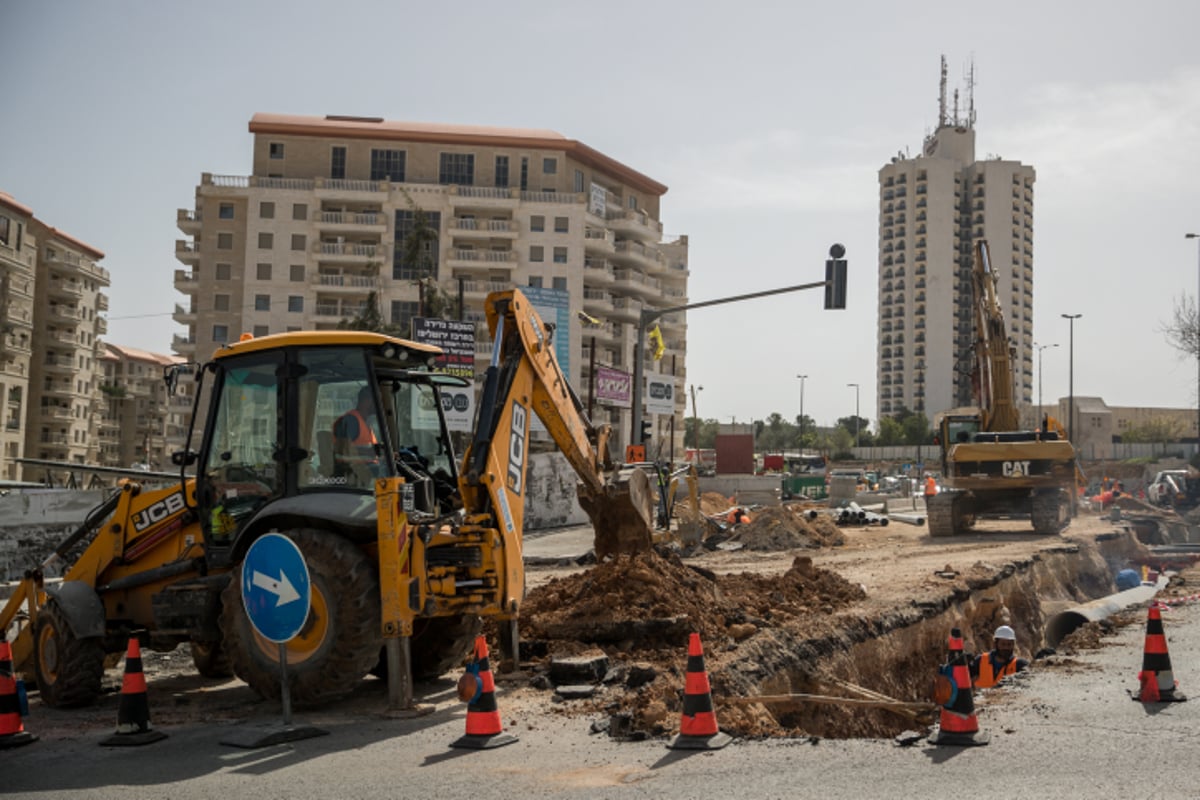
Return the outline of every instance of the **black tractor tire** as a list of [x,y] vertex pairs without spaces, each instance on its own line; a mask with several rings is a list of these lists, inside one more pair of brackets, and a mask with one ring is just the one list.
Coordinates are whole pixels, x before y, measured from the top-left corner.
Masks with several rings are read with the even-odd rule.
[[53,708],[65,708],[89,705],[100,695],[104,668],[105,654],[100,637],[76,637],[72,631],[66,616],[56,600],[51,599],[39,610],[34,630],[34,652],[35,674],[42,702]]
[[[414,682],[433,680],[462,665],[473,652],[474,639],[482,629],[482,620],[476,615],[419,619],[414,622],[414,633],[411,640],[412,673]],[[370,673],[385,680],[388,674],[385,650],[381,650],[378,662]]]
[[[333,701],[348,695],[375,664],[382,645],[379,579],[376,566],[369,557],[349,540],[326,530],[299,529],[285,532],[300,548],[309,570],[312,602],[304,627],[286,646],[291,698],[294,705],[312,707]],[[258,634],[244,611],[240,580],[235,579],[223,590],[221,625],[223,643],[235,675],[268,700],[281,697],[279,674],[279,646]],[[240,565],[234,575],[240,575]]]
[[190,650],[193,662],[199,674],[204,677],[220,679],[232,677],[234,673],[229,657],[222,642],[207,642],[193,639],[190,643]]

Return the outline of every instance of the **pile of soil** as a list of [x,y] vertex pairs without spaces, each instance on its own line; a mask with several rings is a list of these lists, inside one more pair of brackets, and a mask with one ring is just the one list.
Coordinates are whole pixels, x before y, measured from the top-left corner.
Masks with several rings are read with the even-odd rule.
[[714,515],[726,512],[731,508],[732,504],[728,498],[717,492],[708,491],[701,494],[699,498],[701,512],[706,515]]
[[821,515],[812,520],[806,519],[803,509],[785,506],[781,507],[766,507],[753,513],[751,522],[738,527],[732,539],[742,543],[746,549],[754,551],[775,551],[802,548],[816,548],[842,545],[845,541],[844,535],[830,517]]

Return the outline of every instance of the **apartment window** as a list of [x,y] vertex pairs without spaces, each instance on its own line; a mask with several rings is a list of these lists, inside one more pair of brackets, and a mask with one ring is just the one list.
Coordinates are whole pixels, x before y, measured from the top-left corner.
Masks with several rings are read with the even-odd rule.
[[494,185],[500,188],[507,188],[509,184],[509,156],[495,156]]
[[585,189],[585,177],[583,171],[579,170],[574,170],[574,180],[573,191],[577,193],[582,193]]
[[543,175],[554,175],[557,171],[557,160],[554,158],[543,158]]
[[255,325],[253,328],[253,336],[256,338],[267,336],[269,333],[269,327],[265,325]]
[[555,217],[554,229],[556,233],[567,233],[569,223],[567,217]]
[[543,288],[543,278],[540,276],[530,276],[528,280],[528,286],[536,288]]
[[284,157],[284,144],[279,142],[271,142],[269,145],[269,158],[274,160],[283,159]]
[[261,232],[258,235],[258,249],[272,249],[273,245],[273,233]]
[[293,313],[303,313],[303,296],[288,296],[288,312]]
[[544,262],[544,248],[541,246],[530,246],[530,262]]
[[291,251],[304,251],[306,246],[306,236],[303,234],[292,234],[291,239]]
[[473,185],[474,165],[474,154],[452,153],[440,153],[439,182],[444,185]]
[[214,325],[212,329],[212,339],[214,343],[224,343],[228,341],[228,325]]
[[405,179],[406,152],[401,150],[386,150],[372,149],[371,154],[371,165],[370,180],[388,180],[402,183]]
[[553,277],[553,288],[557,290],[561,290],[565,291],[568,289],[566,277]]
[[403,244],[416,227],[416,215],[412,210],[395,211],[395,239],[396,245],[393,249],[393,278],[399,280],[416,280],[426,277],[437,277],[438,271],[440,247],[440,212],[424,212],[425,226],[429,235],[422,237],[421,248],[416,263],[407,263],[406,258],[406,249]]
[[7,245],[9,244],[10,234],[10,219],[6,216],[0,215],[0,243]]
[[346,148],[342,146],[336,146],[331,149],[331,157],[330,178],[338,180],[345,179],[346,161]]
[[275,206],[274,202],[260,202],[260,219],[273,219],[275,214]]
[[271,280],[272,270],[272,265],[269,263],[258,263],[256,266],[256,276],[258,280],[265,281]]
[[290,267],[290,280],[293,282],[303,282],[305,279],[305,266],[302,264],[292,264]]
[[233,203],[221,203],[219,206],[218,217],[221,219],[234,219],[235,216]]
[[270,296],[265,294],[255,294],[255,311],[270,311]]
[[217,249],[222,250],[233,250],[233,233],[218,233],[217,240]]
[[224,312],[228,312],[230,308],[230,296],[226,294],[216,294],[213,298],[213,307],[214,311]]
[[391,320],[392,324],[400,326],[401,331],[407,333],[411,326],[412,319],[418,315],[419,311],[418,303],[406,301],[391,301]]
[[521,157],[520,174],[520,191],[526,191],[528,187],[528,170],[529,166],[527,157]]
[[530,228],[531,232],[543,232],[545,228],[545,217],[541,215],[531,215],[530,220]]
[[632,210],[637,210],[637,200],[636,196],[631,194],[628,198],[628,208]]
[[298,203],[293,205],[293,215],[292,219],[295,221],[305,221],[307,217],[307,204],[302,204]]
[[231,264],[225,263],[217,263],[215,266],[215,279],[221,281],[231,279]]
[[566,264],[568,259],[567,247],[553,247],[553,263]]

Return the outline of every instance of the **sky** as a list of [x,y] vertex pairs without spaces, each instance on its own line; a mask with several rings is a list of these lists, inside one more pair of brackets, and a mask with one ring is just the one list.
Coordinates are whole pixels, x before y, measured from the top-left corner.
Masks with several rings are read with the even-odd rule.
[[[696,386],[699,416],[729,422],[800,413],[802,373],[804,413],[823,426],[856,413],[875,421],[878,170],[902,149],[915,154],[936,121],[940,55],[947,56],[951,89],[975,63],[977,156],[998,155],[1034,166],[1034,339],[1041,344],[1042,397],[1048,404],[1073,391],[1118,406],[1195,407],[1198,365],[1171,348],[1163,332],[1180,297],[1195,298],[1200,277],[1200,223],[1200,4],[1191,1],[930,4],[615,0],[603,3],[462,0],[452,3],[213,0],[189,4],[127,0],[6,0],[0,7],[0,71],[4,111],[0,131],[0,186],[44,221],[106,252],[101,264],[111,272],[109,342],[170,353],[174,306],[187,300],[173,288],[177,208],[192,209],[201,173],[247,175],[252,161],[248,122],[255,112],[377,116],[392,120],[552,129],[584,143],[669,186],[661,207],[665,238],[689,236],[691,303],[823,280],[829,245],[845,244],[850,273],[846,310],[825,312],[818,289],[692,311],[689,315],[687,384]],[[1063,314],[1076,314],[1073,349]]]

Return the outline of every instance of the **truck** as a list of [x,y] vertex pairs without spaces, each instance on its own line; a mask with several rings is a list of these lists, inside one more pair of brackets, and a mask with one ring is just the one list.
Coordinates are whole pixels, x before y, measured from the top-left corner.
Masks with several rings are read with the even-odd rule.
[[935,538],[968,532],[980,518],[1027,516],[1037,534],[1058,534],[1070,524],[1072,494],[1078,472],[1076,453],[1059,424],[1048,417],[1034,430],[1022,430],[1014,398],[1013,346],[996,295],[996,279],[991,267],[986,239],[976,241],[972,274],[975,333],[972,387],[979,406],[949,409],[934,416],[941,461],[941,491],[926,498],[929,532]]
[[[221,346],[207,363],[167,367],[164,377],[173,391],[189,376],[196,381],[186,448],[171,457],[180,470],[180,482],[152,490],[131,479],[93,511],[37,569],[29,570],[0,612],[0,632],[11,632],[14,667],[36,682],[43,702],[56,708],[86,704],[98,697],[107,656],[122,652],[131,635],[158,651],[189,643],[194,664],[202,675],[239,677],[264,697],[280,696],[279,647],[256,632],[244,608],[239,568],[251,544],[267,532],[283,533],[297,543],[309,570],[312,601],[303,629],[285,645],[293,701],[314,706],[344,696],[369,672],[388,676],[390,701],[409,706],[413,681],[442,674],[466,658],[484,617],[497,619],[503,656],[518,658],[518,618],[525,591],[521,550],[531,417],[536,415],[579,476],[578,498],[594,524],[598,557],[650,549],[653,514],[650,483],[641,470],[619,468],[608,455],[609,425],[593,425],[554,356],[553,333],[519,290],[489,294],[485,308],[493,343],[473,431],[460,461],[454,453],[442,409],[442,388],[468,385],[464,379],[433,371],[439,348],[374,332],[307,331],[252,337]],[[61,582],[45,579],[45,570],[58,559],[67,564]]]

